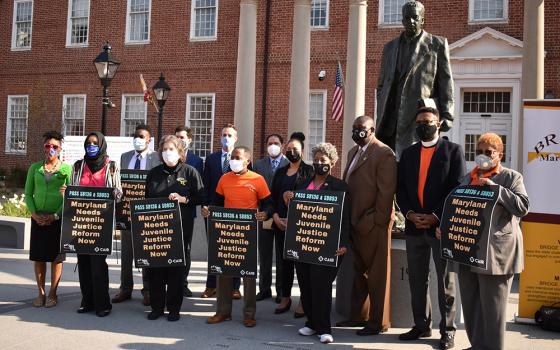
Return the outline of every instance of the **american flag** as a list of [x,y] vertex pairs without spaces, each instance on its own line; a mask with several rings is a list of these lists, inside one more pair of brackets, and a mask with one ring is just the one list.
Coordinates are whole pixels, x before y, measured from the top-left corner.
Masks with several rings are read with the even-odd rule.
[[332,117],[335,121],[339,121],[342,117],[344,112],[343,93],[343,85],[342,70],[340,62],[337,62],[336,74],[335,79],[335,88],[333,96]]

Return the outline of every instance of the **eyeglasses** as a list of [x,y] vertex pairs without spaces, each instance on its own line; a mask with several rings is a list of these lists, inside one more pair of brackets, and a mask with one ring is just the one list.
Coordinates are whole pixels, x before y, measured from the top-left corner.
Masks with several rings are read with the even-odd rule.
[[488,149],[483,152],[482,150],[478,149],[476,151],[476,155],[479,155],[484,154],[489,157],[492,157],[495,152],[497,152],[498,151]]
[[49,150],[52,149],[56,151],[59,150],[60,146],[52,144],[44,144],[44,148],[45,150]]

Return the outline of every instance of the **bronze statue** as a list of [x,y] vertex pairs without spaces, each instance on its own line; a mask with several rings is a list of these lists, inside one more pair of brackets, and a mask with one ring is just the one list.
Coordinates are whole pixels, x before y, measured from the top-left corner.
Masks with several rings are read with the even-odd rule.
[[436,102],[442,121],[441,131],[447,131],[452,127],[454,101],[453,96],[453,82],[450,65],[448,43],[446,38],[433,35],[423,30],[425,10],[423,4],[418,1],[409,1],[403,5],[402,9],[404,32],[398,37],[389,42],[384,46],[377,92],[376,135],[384,143],[391,147],[399,157],[403,150],[418,140],[415,131],[415,114],[420,99],[433,98]]

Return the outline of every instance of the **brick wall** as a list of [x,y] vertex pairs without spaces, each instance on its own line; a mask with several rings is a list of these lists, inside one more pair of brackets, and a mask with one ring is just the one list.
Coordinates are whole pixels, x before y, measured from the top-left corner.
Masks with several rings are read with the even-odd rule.
[[[220,0],[217,41],[189,42],[191,0],[152,0],[150,43],[142,45],[125,45],[126,1],[91,0],[90,14],[89,43],[88,48],[65,48],[68,0],[50,0],[46,1],[34,1],[32,51],[11,52],[13,1],[0,1],[0,39],[0,167],[25,166],[41,157],[41,134],[48,129],[60,129],[62,116],[62,95],[76,93],[87,94],[86,131],[100,130],[101,98],[102,89],[92,63],[107,39],[113,47],[113,52],[122,64],[110,88],[110,94],[117,108],[108,111],[108,135],[118,135],[120,131],[122,93],[141,93],[138,74],[142,73],[150,87],[162,71],[173,90],[165,108],[164,133],[169,133],[185,120],[187,93],[212,92],[216,94],[215,125],[214,135],[218,135],[222,126],[233,120],[239,12],[239,1]],[[287,127],[292,34],[293,0],[271,0],[271,13],[268,76],[267,82],[263,82],[263,64],[265,12],[266,0],[260,0],[258,14],[255,133],[255,154],[260,157],[261,135],[275,132],[285,135]],[[348,0],[330,0],[329,30],[317,30],[312,32],[310,89],[327,89],[327,107],[326,140],[341,148],[342,123],[330,119],[336,61],[340,59],[344,70],[345,66],[348,19]],[[507,24],[468,25],[468,0],[425,0],[426,12],[426,30],[434,34],[446,36],[450,43],[487,26],[522,40],[523,26],[523,0],[509,0],[509,19]],[[402,29],[378,26],[378,1],[369,1],[367,45],[366,113],[374,115],[374,94],[383,44],[399,34]],[[28,152],[24,157],[4,154],[6,127],[7,95],[29,94]],[[546,67],[545,90],[552,90],[560,96],[560,29],[560,24],[554,20],[560,13],[559,8],[548,5],[546,9]],[[262,101],[263,84],[268,84],[268,97],[266,103],[266,119],[263,124]],[[148,106],[148,123],[156,132],[157,120],[153,107]],[[326,69],[327,77],[323,82],[316,79],[320,69]],[[214,148],[219,148],[219,138],[215,137]]]

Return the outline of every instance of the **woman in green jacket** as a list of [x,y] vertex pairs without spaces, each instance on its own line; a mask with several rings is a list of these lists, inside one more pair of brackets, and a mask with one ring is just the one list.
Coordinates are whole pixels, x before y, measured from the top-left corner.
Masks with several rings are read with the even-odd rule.
[[[57,289],[62,273],[62,263],[65,259],[65,255],[60,253],[60,243],[61,223],[60,218],[62,214],[63,198],[60,192],[62,186],[70,183],[71,175],[71,166],[63,163],[59,159],[63,135],[56,131],[51,131],[44,134],[44,153],[45,159],[31,165],[28,171],[25,188],[25,200],[28,208],[31,213],[31,224],[30,258],[34,263],[36,280],[40,295],[33,302],[33,306],[38,307],[44,306],[53,308],[57,303]],[[51,262],[51,287],[47,298],[45,291],[46,262]]]

